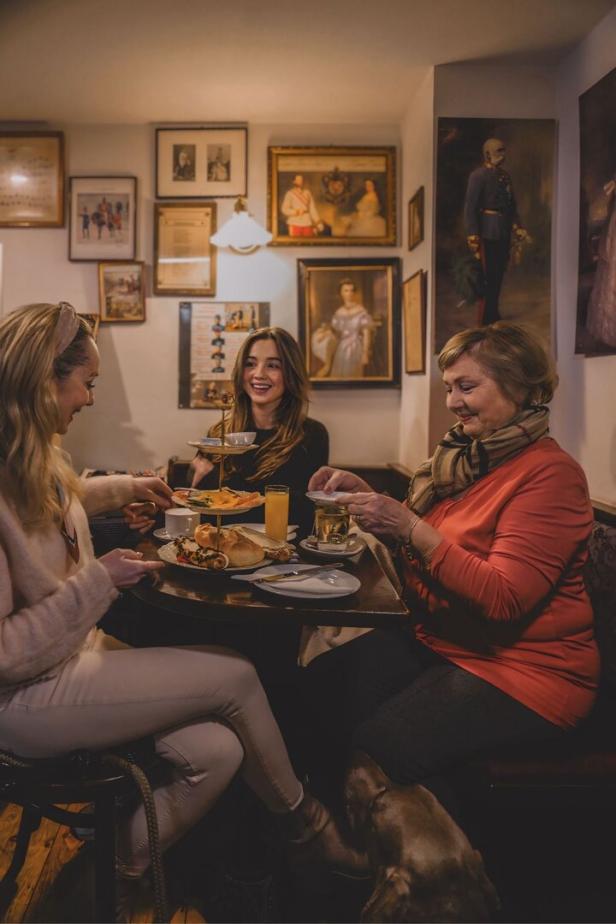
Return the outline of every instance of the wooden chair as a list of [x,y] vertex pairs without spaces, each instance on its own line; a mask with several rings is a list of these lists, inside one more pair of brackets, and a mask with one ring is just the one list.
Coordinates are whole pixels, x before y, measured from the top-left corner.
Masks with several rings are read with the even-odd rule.
[[[134,794],[135,783],[140,787],[145,802],[152,863],[157,921],[168,920],[155,812],[148,783],[141,765],[151,765],[155,758],[151,740],[135,743],[121,752],[100,753],[86,750],[76,751],[57,759],[24,759],[6,752],[0,752],[0,800],[21,806],[23,810],[11,863],[0,885],[0,912],[5,911],[16,893],[18,876],[25,862],[31,837],[45,817],[68,826],[92,829],[94,837],[94,858],[95,876],[93,921],[108,922],[116,920],[115,853],[116,813],[118,800]],[[90,804],[92,811],[74,811],[62,807],[70,803]]]

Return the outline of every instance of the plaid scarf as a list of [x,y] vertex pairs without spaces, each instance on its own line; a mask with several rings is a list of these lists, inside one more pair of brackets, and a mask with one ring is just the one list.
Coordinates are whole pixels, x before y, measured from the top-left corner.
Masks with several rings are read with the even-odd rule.
[[503,463],[514,457],[524,449],[546,435],[549,430],[549,409],[544,406],[536,406],[523,411],[507,425],[492,432],[483,439],[474,439],[462,433],[462,425],[458,424],[448,431],[437,447],[432,457],[419,466],[412,477],[408,493],[408,506],[418,514],[423,515],[438,501],[459,494]]

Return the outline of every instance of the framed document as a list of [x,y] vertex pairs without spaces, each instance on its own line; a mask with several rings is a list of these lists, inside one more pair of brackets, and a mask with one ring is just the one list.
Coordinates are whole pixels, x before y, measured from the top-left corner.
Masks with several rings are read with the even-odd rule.
[[64,225],[64,137],[62,132],[0,132],[0,227],[60,227]]
[[196,202],[155,203],[154,239],[154,293],[158,295],[214,295],[216,290],[216,247],[209,241],[216,228],[216,204]]

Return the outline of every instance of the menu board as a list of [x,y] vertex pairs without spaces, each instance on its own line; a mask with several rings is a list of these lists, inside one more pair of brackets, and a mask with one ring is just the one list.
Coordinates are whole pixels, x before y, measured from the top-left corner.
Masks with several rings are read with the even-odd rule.
[[248,334],[258,328],[269,325],[270,304],[262,302],[218,302],[193,301],[179,303],[179,408],[216,408],[218,402],[233,394],[231,375],[239,349]]

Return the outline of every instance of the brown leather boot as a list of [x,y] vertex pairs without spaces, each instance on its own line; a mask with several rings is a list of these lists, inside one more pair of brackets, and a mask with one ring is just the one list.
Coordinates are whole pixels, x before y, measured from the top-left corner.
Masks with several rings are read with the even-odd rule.
[[350,828],[361,837],[376,875],[375,889],[362,911],[361,922],[466,922],[488,922],[499,907],[498,896],[485,871],[481,855],[473,849],[465,834],[432,793],[420,784],[401,786],[392,782],[378,765],[367,755],[359,752],[354,755],[345,784],[345,799]]
[[367,857],[345,842],[336,822],[326,807],[310,793],[306,793],[301,803],[296,809],[284,816],[279,816],[288,844],[288,857],[291,864],[295,869],[310,878],[319,878],[332,872],[355,878],[366,878],[370,873]]

